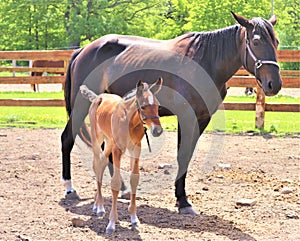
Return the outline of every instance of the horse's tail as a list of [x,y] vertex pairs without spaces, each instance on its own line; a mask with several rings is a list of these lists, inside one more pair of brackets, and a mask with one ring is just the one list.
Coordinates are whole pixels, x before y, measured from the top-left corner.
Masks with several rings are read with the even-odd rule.
[[97,96],[94,92],[89,89],[88,88],[86,85],[81,85],[80,87],[80,91],[83,97],[87,99],[91,102],[93,102],[97,97]]
[[[69,118],[71,115],[72,110],[71,101],[71,96],[72,82],[71,75],[72,65],[75,59],[80,53],[83,49],[82,47],[74,52],[69,62],[69,64],[67,70],[65,84],[64,89],[64,93],[66,108]],[[91,142],[90,133],[85,123],[83,123],[80,129],[78,134],[79,136],[83,141],[85,143],[90,147],[91,147]]]
[[64,89],[64,94],[66,106],[66,109],[69,117],[70,117],[72,109],[71,104],[71,73],[72,65],[75,59],[83,49],[84,48],[79,48],[81,49],[76,50],[73,54],[69,62],[69,64],[67,70],[66,77]]

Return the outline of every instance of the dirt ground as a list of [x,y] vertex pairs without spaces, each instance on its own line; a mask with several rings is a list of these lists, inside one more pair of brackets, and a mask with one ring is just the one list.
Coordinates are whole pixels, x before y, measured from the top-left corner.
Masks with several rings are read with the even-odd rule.
[[[209,134],[204,134],[201,138],[190,166],[187,181],[187,192],[198,215],[179,215],[175,203],[173,183],[177,168],[176,159],[176,133],[166,132],[161,139],[152,140],[153,153],[149,155],[146,146],[140,162],[141,178],[138,193],[138,214],[141,224],[138,230],[133,231],[130,227],[130,219],[127,211],[128,201],[120,199],[118,203],[119,222],[116,227],[116,233],[109,235],[105,234],[111,202],[108,173],[104,179],[104,194],[106,198],[105,205],[107,213],[102,220],[92,213],[93,199],[96,186],[90,169],[91,152],[78,141],[72,155],[72,174],[75,187],[81,197],[80,201],[67,201],[64,197],[64,188],[60,181],[61,175],[60,135],[62,130],[46,130],[0,129],[0,240],[223,240],[300,240],[300,201],[299,158],[300,136],[276,137],[272,136]],[[241,198],[256,199],[254,206],[241,206],[236,203]],[[122,170],[122,176],[127,180],[128,174],[127,157],[123,162],[125,166]],[[71,221],[75,218],[81,219],[81,227],[73,226]],[[286,194],[281,193],[287,188],[292,193]]]

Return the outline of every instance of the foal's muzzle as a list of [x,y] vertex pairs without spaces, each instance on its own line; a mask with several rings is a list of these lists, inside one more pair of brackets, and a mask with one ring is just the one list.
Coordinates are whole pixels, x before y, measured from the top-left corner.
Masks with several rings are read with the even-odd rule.
[[163,128],[159,125],[152,125],[151,128],[151,134],[155,137],[156,137],[160,136],[163,132]]

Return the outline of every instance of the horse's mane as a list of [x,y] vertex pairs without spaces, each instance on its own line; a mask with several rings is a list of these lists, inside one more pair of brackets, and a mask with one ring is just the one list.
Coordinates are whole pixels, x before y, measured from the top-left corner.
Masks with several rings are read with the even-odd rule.
[[[187,39],[190,39],[186,48],[183,53],[186,56],[199,62],[204,58],[214,60],[222,60],[231,55],[227,53],[234,52],[237,47],[237,39],[241,30],[241,26],[237,24],[228,27],[217,30],[206,32],[193,32],[185,34],[179,41],[183,41]],[[276,39],[274,31],[272,26],[270,22],[262,18],[254,18],[250,20],[253,22],[255,30],[265,39],[271,39],[272,43],[276,45]]]
[[255,31],[265,39],[271,39],[272,43],[272,44],[276,45],[276,38],[274,30],[270,22],[264,19],[265,18],[253,18],[252,20],[254,24],[254,27]]
[[206,32],[192,32],[185,35],[182,39],[190,38],[190,41],[185,50],[184,54],[188,57],[194,59],[200,60],[203,58],[207,58],[207,55],[209,55],[211,59],[222,59],[226,56],[228,56],[227,52],[231,52],[235,50],[237,46],[236,45],[236,41],[237,31],[240,31],[241,27],[237,25],[232,26],[217,30]]

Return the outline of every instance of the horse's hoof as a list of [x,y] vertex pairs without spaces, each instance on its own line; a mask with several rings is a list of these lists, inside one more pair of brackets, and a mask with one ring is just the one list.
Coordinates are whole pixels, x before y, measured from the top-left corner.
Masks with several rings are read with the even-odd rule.
[[179,214],[183,214],[186,215],[184,214],[193,215],[197,215],[197,214],[191,206],[187,207],[181,208],[179,208]]
[[80,198],[75,190],[67,193],[66,192],[65,199],[70,200],[80,200]]
[[106,230],[106,234],[110,234],[114,233],[115,229],[109,228],[107,229]]

